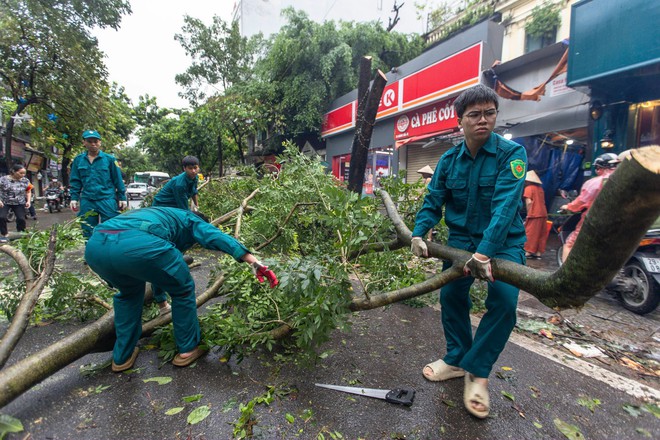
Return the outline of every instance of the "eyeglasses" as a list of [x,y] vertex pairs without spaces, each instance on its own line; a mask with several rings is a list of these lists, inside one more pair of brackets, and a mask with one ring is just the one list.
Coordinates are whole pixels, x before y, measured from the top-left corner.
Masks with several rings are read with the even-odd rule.
[[490,109],[485,111],[481,112],[476,111],[465,114],[464,117],[468,118],[470,122],[476,123],[480,121],[482,117],[487,120],[491,120],[495,119],[499,111],[495,109]]

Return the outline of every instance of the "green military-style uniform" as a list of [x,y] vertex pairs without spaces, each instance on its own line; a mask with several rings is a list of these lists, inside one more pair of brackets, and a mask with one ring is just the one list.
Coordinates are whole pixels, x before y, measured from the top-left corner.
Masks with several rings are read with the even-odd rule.
[[184,172],[173,178],[165,184],[155,196],[153,202],[153,206],[162,206],[179,208],[189,210],[189,199],[193,196],[197,194],[198,177],[191,178]]
[[[525,230],[519,212],[521,206],[527,158],[525,148],[492,132],[490,137],[473,158],[464,142],[451,149],[441,157],[436,168],[421,210],[417,213],[413,237],[422,237],[441,220],[443,205],[445,209],[445,221],[449,230],[448,245],[463,250],[524,264]],[[447,344],[447,353],[444,360],[447,364],[460,367],[478,377],[488,377],[493,365],[503,349],[516,322],[516,309],[519,289],[500,281],[488,284],[487,310],[473,339],[469,316],[471,305],[469,290],[474,278],[468,276],[449,283],[441,288],[442,321]],[[445,263],[443,269],[448,268],[451,264]]]
[[128,212],[107,221],[95,229],[86,247],[85,258],[91,269],[120,291],[114,296],[115,326],[117,339],[113,351],[113,361],[119,365],[129,359],[141,335],[142,324],[141,319],[146,282],[169,293],[172,299],[172,317],[176,344],[179,352],[184,353],[192,350],[200,344],[201,336],[197,313],[194,283],[182,253],[196,243],[207,249],[223,251],[239,261],[249,250],[232,237],[225,234],[190,211],[165,207],[151,207]]
[[[114,156],[100,151],[97,156],[90,164],[88,157],[88,153],[84,152],[75,157],[71,165],[70,188],[71,201],[80,201],[78,217],[83,217],[82,230],[83,234],[87,239],[91,236],[93,228],[101,221],[105,221],[118,215],[117,200],[126,201],[125,188],[120,169]],[[94,211],[97,215],[88,215]]]

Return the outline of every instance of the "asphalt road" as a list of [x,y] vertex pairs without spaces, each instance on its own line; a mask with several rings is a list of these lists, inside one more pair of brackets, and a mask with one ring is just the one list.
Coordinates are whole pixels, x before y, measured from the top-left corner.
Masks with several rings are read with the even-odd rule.
[[[462,379],[441,383],[427,382],[420,373],[424,365],[442,356],[444,347],[439,310],[431,307],[415,308],[398,304],[387,308],[352,314],[352,332],[336,332],[318,351],[327,355],[312,366],[299,365],[283,356],[275,360],[273,353],[259,352],[238,363],[232,358],[225,362],[223,352],[213,351],[192,366],[181,370],[169,364],[161,365],[155,350],[149,350],[145,339],[133,374],[112,374],[108,368],[91,377],[80,374],[80,365],[108,361],[110,353],[90,354],[76,361],[0,410],[23,421],[25,431],[7,436],[11,439],[53,439],[231,439],[241,416],[240,405],[268,395],[271,386],[273,402],[255,404],[250,427],[255,439],[330,439],[558,439],[577,429],[585,439],[635,439],[660,438],[660,418],[641,408],[648,402],[660,402],[657,379],[633,374],[618,374],[605,364],[585,362],[545,340],[514,334],[493,370],[490,387],[491,417],[483,421],[471,417],[462,406]],[[417,390],[413,406],[407,408],[372,399],[314,387],[314,382],[388,389],[399,387]],[[80,328],[76,325],[53,324],[43,327],[30,327],[11,358],[9,364]],[[194,256],[203,266],[191,270],[200,290],[208,277],[205,263],[211,254],[200,252]],[[40,214],[36,227],[42,227],[71,218],[72,213]],[[520,299],[526,312],[519,316],[528,320],[528,313],[546,314],[525,296]],[[194,424],[187,423],[191,412],[202,406],[209,416]],[[144,380],[156,377],[172,378],[166,385]],[[199,401],[187,402],[183,398],[197,395]],[[176,414],[167,415],[171,408],[184,408]],[[579,313],[570,318],[579,323]],[[613,307],[614,302],[597,300]]]

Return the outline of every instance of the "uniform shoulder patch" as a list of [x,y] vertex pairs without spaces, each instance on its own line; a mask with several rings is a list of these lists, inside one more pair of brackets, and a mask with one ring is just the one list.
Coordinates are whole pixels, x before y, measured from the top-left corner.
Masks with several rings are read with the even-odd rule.
[[526,166],[525,162],[521,159],[516,159],[510,162],[510,163],[512,174],[518,179],[520,179],[524,177],[526,173]]

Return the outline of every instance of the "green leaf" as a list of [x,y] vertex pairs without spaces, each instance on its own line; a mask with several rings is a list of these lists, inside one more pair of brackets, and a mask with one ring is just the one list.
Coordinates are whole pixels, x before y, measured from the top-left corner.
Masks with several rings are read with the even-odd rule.
[[652,414],[657,418],[660,418],[660,408],[658,405],[654,404],[645,404],[643,405],[642,405],[641,409]]
[[182,411],[183,411],[184,407],[175,407],[170,409],[165,412],[166,415],[173,415],[177,414]]
[[587,397],[579,397],[577,401],[578,404],[587,408],[593,413],[596,407],[598,407],[601,403],[602,402],[598,399],[591,399]]
[[515,401],[515,397],[511,394],[505,391],[501,391],[502,395],[512,401]]
[[210,408],[206,405],[199,407],[195,409],[188,415],[187,419],[187,423],[193,425],[198,423],[204,420],[210,413]]
[[296,421],[295,420],[294,416],[289,413],[286,413],[285,417],[288,422],[292,424]]
[[584,437],[580,430],[577,426],[569,424],[559,419],[554,419],[554,425],[564,436],[570,440],[584,440]]
[[536,428],[541,429],[542,429],[543,425],[540,423],[535,421],[534,423],[533,421],[533,424]]
[[188,403],[198,401],[203,397],[203,394],[198,394],[194,395],[188,396],[182,398],[183,401]]
[[0,414],[0,439],[4,438],[6,433],[12,433],[23,432],[24,428],[20,420],[8,415],[4,414]]
[[645,429],[641,428],[636,428],[636,432],[637,432],[645,436],[646,437],[651,438],[652,436],[650,432]]
[[446,405],[451,408],[455,407],[456,405],[452,400],[448,400],[444,399],[446,400],[442,400],[442,403]]
[[168,384],[172,381],[172,377],[152,377],[154,378],[143,379],[143,382],[147,383],[148,382],[156,382],[160,385]]
[[636,406],[628,404],[624,404],[622,407],[628,414],[634,417],[639,417],[641,414],[640,408]]
[[237,404],[237,400],[234,398],[232,398],[223,404],[222,411],[224,413],[231,411],[236,405]]

